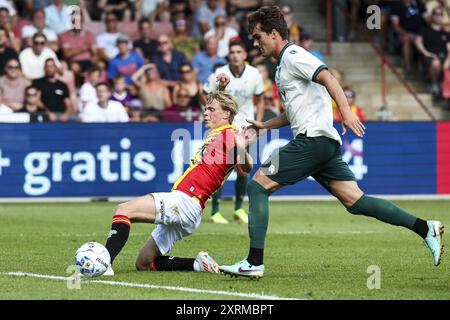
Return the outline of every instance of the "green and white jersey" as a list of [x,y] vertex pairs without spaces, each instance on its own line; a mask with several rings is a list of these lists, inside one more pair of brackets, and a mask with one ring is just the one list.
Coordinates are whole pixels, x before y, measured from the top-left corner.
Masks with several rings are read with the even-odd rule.
[[320,71],[328,68],[321,61],[301,47],[288,42],[279,55],[275,80],[279,93],[281,99],[285,107],[288,121],[289,120],[294,137],[301,133],[307,133],[308,137],[326,136],[335,140],[342,144],[339,134],[333,126],[333,119],[331,99],[325,87],[315,82],[316,78]]
[[253,100],[254,96],[258,96],[264,93],[264,85],[262,76],[256,68],[247,64],[246,64],[242,74],[236,76],[231,72],[229,64],[228,64],[217,69],[214,74],[209,75],[208,82],[204,85],[204,90],[207,94],[217,90],[217,83],[216,78],[220,73],[224,73],[230,77],[230,81],[226,88],[225,92],[226,92],[234,96],[238,102],[239,110],[232,123],[239,129],[243,124],[248,125],[250,124],[245,120],[248,119],[255,120],[255,106]]

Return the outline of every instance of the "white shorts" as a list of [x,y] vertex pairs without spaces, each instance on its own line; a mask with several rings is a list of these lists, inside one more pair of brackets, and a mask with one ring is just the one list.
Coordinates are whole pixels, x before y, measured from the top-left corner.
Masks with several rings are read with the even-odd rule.
[[177,241],[191,234],[199,227],[201,220],[202,209],[199,203],[188,195],[180,191],[175,190],[168,193],[152,193],[151,195],[154,197],[156,209],[156,214],[155,223],[158,226],[152,231],[152,236],[156,243],[161,254],[164,255],[169,252]]

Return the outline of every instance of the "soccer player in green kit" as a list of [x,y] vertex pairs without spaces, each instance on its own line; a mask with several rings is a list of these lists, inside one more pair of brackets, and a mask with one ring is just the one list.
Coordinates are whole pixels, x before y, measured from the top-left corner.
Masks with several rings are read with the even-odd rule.
[[226,274],[260,279],[264,273],[263,255],[269,215],[269,195],[286,185],[291,185],[311,176],[341,202],[351,214],[370,216],[389,224],[404,227],[413,231],[423,238],[432,255],[434,265],[439,265],[441,259],[443,224],[439,221],[425,221],[410,214],[389,201],[368,196],[359,188],[353,174],[341,156],[341,138],[333,126],[332,108],[330,96],[335,100],[342,115],[342,135],[349,127],[358,137],[363,137],[365,128],[352,111],[338,82],[328,71],[326,65],[302,48],[288,41],[288,29],[282,14],[277,6],[263,7],[248,16],[249,30],[253,37],[254,44],[265,57],[273,57],[277,59],[276,84],[286,111],[277,117],[264,122],[248,120],[251,125],[246,130],[253,129],[257,131],[274,129],[290,125],[294,138],[285,146],[276,151],[259,169],[248,184],[249,208],[249,225],[250,249],[247,258],[233,265],[220,265],[220,270]]

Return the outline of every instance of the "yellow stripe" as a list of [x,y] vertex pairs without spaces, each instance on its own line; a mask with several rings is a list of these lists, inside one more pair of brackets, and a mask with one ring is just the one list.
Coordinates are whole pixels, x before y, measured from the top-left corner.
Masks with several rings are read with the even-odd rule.
[[222,131],[226,129],[236,129],[236,126],[234,125],[225,125],[218,128],[212,130],[214,131]]
[[180,176],[174,184],[172,188],[172,191],[176,189],[177,187],[181,182],[192,170],[198,166],[198,165],[194,164],[196,165],[192,165],[182,174],[184,175]]
[[130,220],[122,219],[113,219],[113,224],[116,223],[123,222],[127,224],[131,224],[131,221]]

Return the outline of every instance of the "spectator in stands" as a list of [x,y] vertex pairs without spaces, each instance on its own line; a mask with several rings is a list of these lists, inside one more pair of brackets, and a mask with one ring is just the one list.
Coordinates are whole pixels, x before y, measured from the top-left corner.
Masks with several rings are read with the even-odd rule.
[[42,122],[55,121],[56,119],[54,115],[50,115],[45,106],[40,101],[38,88],[32,85],[28,85],[25,89],[23,93],[24,97],[23,106],[16,112],[21,113],[26,113],[30,115],[30,122]]
[[[142,13],[144,17],[146,17],[152,21],[153,22],[159,20],[160,20],[162,14],[166,12],[170,12],[170,1],[168,0],[157,0],[155,4],[155,0],[143,0],[142,3],[143,5],[140,7],[144,9]],[[153,4],[150,3],[153,1]]]
[[15,4],[17,12],[17,18],[12,30],[15,36],[16,37],[21,38],[22,30],[22,29],[25,25],[29,25],[32,24],[32,15],[35,10],[33,8],[33,1],[31,0],[27,0],[23,1],[15,2]]
[[98,123],[111,122],[128,122],[129,118],[127,113],[123,105],[119,102],[110,100],[111,93],[109,85],[106,83],[100,83],[96,85],[96,90],[98,99],[98,103],[88,103],[80,115],[81,122],[87,122],[91,123],[94,122]]
[[129,2],[126,0],[104,0],[99,2],[98,7],[100,9],[106,13],[112,12],[116,14],[119,20],[124,21],[130,21],[131,19],[131,13],[129,5]]
[[3,103],[4,97],[4,91],[2,87],[0,87],[0,115],[3,115],[10,114],[14,113],[14,110],[7,105]]
[[0,87],[3,91],[3,103],[7,104],[11,108],[15,111],[21,108],[24,100],[24,92],[25,88],[31,84],[29,80],[25,79],[22,74],[20,64],[17,58],[13,58],[6,61],[5,68],[5,75],[0,77]]
[[70,29],[71,27],[71,16],[73,13],[72,9],[68,6],[64,4],[64,0],[52,0],[52,4],[46,7],[45,8],[46,25],[51,29],[57,33],[58,35]]
[[[262,76],[264,85],[264,97],[274,98],[270,101],[271,103],[271,107],[272,107],[276,110],[278,110],[277,113],[278,114],[284,111],[280,98],[278,94],[278,90],[274,81],[273,81],[269,78],[269,74],[267,68],[264,64],[258,64],[256,67]],[[266,108],[267,106],[267,102],[269,101],[266,101]]]
[[136,52],[140,54],[144,60],[145,63],[149,63],[151,61],[152,55],[156,53],[157,49],[157,43],[152,37],[152,26],[151,22],[147,19],[143,18],[138,22],[139,29],[139,33],[141,37],[138,40],[134,41],[133,46]]
[[32,81],[33,86],[37,87],[41,93],[41,100],[50,112],[50,116],[52,121],[68,122],[73,113],[74,109],[70,99],[69,89],[65,83],[57,79],[57,68],[56,61],[49,57],[45,62],[44,68],[45,72],[45,77],[38,79]]
[[7,32],[8,45],[17,52],[20,52],[21,46],[21,41],[20,37],[17,37],[13,32],[13,28],[14,24],[9,14],[9,12],[7,8],[3,7],[4,8],[0,8],[0,27],[5,29]]
[[142,113],[143,121],[150,122],[160,121],[164,110],[172,104],[169,90],[159,76],[157,66],[152,63],[144,66],[135,73],[132,78],[134,83],[139,89],[139,97],[143,104]]
[[215,36],[211,36],[205,40],[205,50],[202,50],[195,55],[192,60],[192,64],[197,73],[197,79],[203,84],[207,82],[209,76],[213,73],[213,69],[214,65],[227,63],[226,59],[218,56],[218,41]]
[[193,68],[190,63],[186,63],[181,66],[180,71],[181,75],[181,79],[180,83],[175,86],[173,92],[173,101],[175,101],[178,95],[178,91],[183,88],[187,90],[189,94],[190,98],[189,106],[200,106],[200,94],[203,90],[203,84],[196,80],[196,76]]
[[14,58],[18,59],[18,55],[16,51],[8,46],[9,38],[9,33],[7,29],[3,27],[0,27],[0,76],[4,75],[4,68],[7,61]]
[[32,80],[41,78],[45,76],[44,70],[45,62],[49,59],[53,59],[55,62],[57,67],[60,68],[61,66],[60,61],[59,61],[55,52],[46,46],[47,40],[43,33],[37,32],[39,33],[34,34],[32,38],[33,42],[31,47],[25,49],[20,53],[19,58],[20,63],[22,67],[22,72],[28,79]]
[[430,0],[425,3],[426,9],[428,14],[432,15],[434,9],[439,8],[441,9],[443,13],[442,20],[443,28],[446,32],[450,32],[450,1],[448,0]]
[[297,23],[294,20],[294,16],[293,7],[289,4],[283,4],[280,8],[283,14],[288,27],[289,41],[290,41],[298,45],[300,44],[300,38],[302,30],[301,26]]
[[80,0],[80,7],[81,7],[86,10],[83,10],[83,13],[87,13],[86,17],[86,21],[100,21],[102,20],[103,10],[98,6],[101,5],[104,0]]
[[99,58],[105,60],[103,61],[108,61],[116,57],[119,52],[117,45],[117,39],[121,34],[118,30],[118,20],[117,16],[112,12],[106,13],[105,19],[106,31],[97,35],[96,40],[97,54]]
[[268,70],[269,78],[273,81],[275,81],[275,76],[277,68],[277,64],[278,64],[276,59],[272,57],[263,57],[259,51],[258,54],[254,56],[253,56],[251,64],[255,66],[256,65],[263,64],[266,68]]
[[52,1],[50,0],[33,0],[33,9],[37,10],[41,9],[45,9],[44,8],[51,5]]
[[[71,17],[72,21],[71,29],[73,29],[73,23],[79,23],[79,19],[78,22],[76,19],[82,18],[84,22],[91,22],[92,20],[89,11],[88,7],[87,2],[95,2],[91,0],[79,0],[78,3],[79,10],[77,10],[73,12]],[[81,14],[81,17],[76,15]]]
[[172,39],[174,49],[184,53],[187,59],[191,60],[194,55],[199,51],[200,47],[200,39],[192,36],[188,33],[188,29],[187,22],[185,18],[175,19],[174,25],[175,35]]
[[300,37],[300,46],[304,48],[305,50],[309,52],[320,60],[325,64],[326,62],[323,55],[319,52],[315,50],[311,49],[313,48],[313,40],[312,36],[308,33],[307,32],[303,32]]
[[172,16],[170,8],[170,4],[168,0],[166,0],[161,2],[156,11],[154,11],[151,15],[149,19],[152,21],[156,21],[161,22],[166,25],[170,25],[170,29],[171,27]]
[[235,13],[237,15],[245,14],[249,12],[256,11],[260,6],[265,5],[259,0],[248,0],[244,1],[240,0],[227,0],[226,2],[227,6],[227,10],[231,7],[231,11]]
[[62,50],[62,56],[70,63],[76,62],[80,66],[82,73],[92,66],[92,61],[96,59],[96,40],[94,35],[91,31],[84,28],[84,22],[85,16],[83,13],[79,19],[79,23],[74,23],[71,29],[60,34],[60,42]]
[[120,75],[124,76],[127,84],[131,84],[132,80],[131,78],[134,73],[144,65],[144,61],[140,54],[130,50],[130,41],[127,35],[120,35],[117,39],[117,45],[119,52],[117,56],[109,61],[108,72],[108,79],[111,80],[117,76]]
[[189,1],[179,0],[171,0],[170,3],[170,9],[172,13],[177,14],[181,14],[185,17],[191,17],[192,13],[193,13],[189,5]]
[[[366,121],[366,117],[364,113],[362,108],[356,104],[356,94],[354,90],[353,90],[349,87],[344,87],[343,89],[349,105],[352,111],[352,112],[356,114],[360,121]],[[334,108],[333,120],[336,122],[341,122],[342,118],[341,114],[338,110],[338,108],[336,108],[335,110]]]
[[[331,68],[329,71],[335,78],[338,82],[341,87],[342,88],[346,87],[344,83],[345,78],[344,77],[344,73],[340,70],[335,68]],[[338,113],[339,113],[337,104],[336,103],[334,99],[332,99],[332,106],[333,116],[335,119],[335,115]]]
[[331,68],[330,71],[330,72],[335,78],[341,86],[342,87],[344,87],[344,83],[345,79],[344,74],[341,70],[335,68]]
[[215,18],[215,22],[214,27],[205,33],[204,38],[205,40],[211,36],[215,36],[218,40],[218,52],[217,54],[219,57],[226,58],[228,55],[230,39],[238,37],[238,32],[234,29],[228,26],[227,25],[227,17],[223,15],[220,15]]
[[380,43],[382,48],[389,52],[395,52],[394,44],[392,42],[393,35],[393,31],[391,25],[391,17],[395,10],[396,12],[396,8],[403,0],[379,0],[379,6],[381,10],[380,25],[379,36],[380,34]]
[[413,48],[414,39],[418,35],[428,16],[428,15],[424,6],[419,0],[404,0],[395,10],[391,17],[392,24],[394,29],[398,34],[402,41],[403,47],[403,54],[405,66],[405,76],[409,77],[412,68]]
[[138,99],[134,99],[130,101],[128,108],[129,122],[142,122],[141,115],[142,117],[142,102]]
[[277,107],[275,102],[276,100],[273,94],[273,92],[269,91],[268,91],[264,93],[264,101],[265,107],[263,119],[262,121],[266,121],[270,119],[274,118],[280,114],[280,109]]
[[27,46],[32,47],[32,36],[38,32],[42,33],[46,36],[47,40],[47,44],[49,48],[56,52],[59,50],[59,45],[58,36],[55,31],[46,27],[45,13],[43,9],[33,11],[32,20],[32,25],[25,25],[22,29],[21,36],[23,43]]
[[89,102],[96,104],[98,101],[96,90],[96,85],[99,83],[101,71],[98,67],[91,67],[87,72],[87,80],[81,87],[79,91],[79,101],[80,103],[79,108],[80,113]]
[[248,32],[248,21],[247,17],[250,13],[243,15],[242,16],[239,20],[239,38],[245,43],[247,52],[248,52],[248,59],[252,65],[257,65],[252,60],[254,56],[259,54],[260,53],[258,49],[254,47],[253,43],[253,39],[252,35]]
[[194,18],[193,30],[192,31],[193,36],[198,37],[203,36],[206,32],[214,27],[214,22],[216,17],[220,15],[222,16],[226,16],[226,12],[224,8],[220,3],[219,0],[207,0],[204,4],[199,7],[195,13]]
[[13,17],[16,16],[17,13],[14,6],[11,2],[10,0],[0,0],[0,8],[6,8],[8,11],[9,16]]
[[67,85],[69,92],[69,96],[71,103],[72,107],[75,108],[71,111],[76,112],[77,110],[76,106],[78,106],[78,93],[76,85],[75,75],[73,71],[70,70],[66,61],[65,60],[61,60],[61,67],[56,74],[56,78],[61,81],[65,84]]
[[117,76],[113,78],[113,90],[110,98],[111,100],[120,102],[125,108],[127,111],[128,109],[129,104],[133,98],[129,93],[127,90],[127,85],[125,77],[121,75],[117,75]]
[[98,59],[95,65],[100,71],[100,74],[99,83],[102,82],[108,82],[107,68],[108,62],[102,59]]
[[188,61],[183,53],[173,49],[172,43],[168,36],[164,35],[160,35],[158,38],[158,48],[157,53],[152,56],[152,61],[156,64],[161,78],[169,88],[173,88],[177,83],[180,79],[180,75],[179,71],[182,64],[187,63]]
[[175,103],[170,107],[164,110],[163,121],[174,122],[188,122],[199,121],[201,115],[201,111],[199,106],[192,106],[190,103],[191,97],[188,90],[182,87],[178,91],[176,98],[174,100]]
[[425,59],[425,65],[428,70],[432,84],[430,90],[434,97],[438,97],[440,93],[440,89],[439,84],[443,70],[450,68],[450,49],[449,51],[450,34],[444,31],[442,22],[443,14],[443,7],[436,7],[432,12],[431,25],[423,28],[420,33],[415,39],[415,43],[419,51]]
[[162,0],[135,0],[135,3],[136,15],[139,19],[142,18],[148,19],[150,18],[152,13],[156,11],[157,7],[162,3]]

